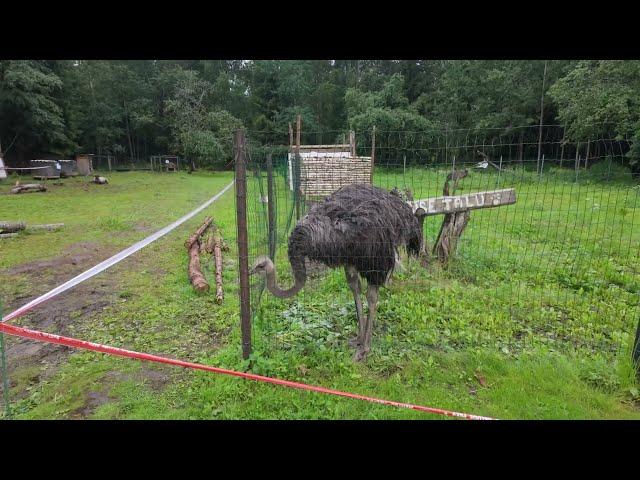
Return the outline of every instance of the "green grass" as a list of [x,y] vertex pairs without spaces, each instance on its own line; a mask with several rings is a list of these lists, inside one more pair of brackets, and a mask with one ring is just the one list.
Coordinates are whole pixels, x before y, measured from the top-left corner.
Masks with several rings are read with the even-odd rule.
[[[519,201],[512,206],[473,212],[454,263],[447,271],[434,266],[427,271],[408,261],[381,296],[372,352],[367,364],[353,364],[346,340],[356,332],[353,301],[341,270],[333,271],[310,281],[299,297],[285,302],[263,294],[254,319],[255,350],[250,366],[254,372],[383,398],[509,419],[640,418],[638,388],[629,354],[638,311],[640,234],[637,227],[640,192],[624,175],[605,180],[595,175],[575,183],[570,173],[553,171],[538,179],[531,173],[474,173],[465,181],[463,193],[515,186]],[[73,336],[122,347],[235,369],[247,368],[240,355],[233,190],[203,213],[102,275],[114,277],[117,300],[100,312],[76,321]],[[12,393],[29,388],[12,406],[16,418],[79,418],[96,394],[104,400],[88,413],[91,418],[182,419],[433,419],[432,415],[166,366],[160,366],[88,352],[77,352],[48,379],[33,384],[34,371],[21,372]],[[46,193],[2,197],[10,219],[18,216],[29,223],[65,222],[65,229],[52,233],[23,234],[1,244],[0,269],[54,257],[76,242],[94,242],[112,249],[121,249],[167,225],[214,194],[231,180],[231,173],[158,175],[143,173],[113,173],[109,185],[83,187],[85,179],[70,179]],[[186,278],[187,256],[182,242],[209,213],[214,216],[232,250],[225,258],[225,303],[217,306],[210,295],[195,295]],[[440,194],[446,173],[414,169],[404,177],[390,171],[376,173],[376,184],[390,188],[411,178],[415,199]],[[256,179],[249,184],[251,257],[266,252],[265,205],[258,202]],[[6,300],[35,290],[24,277],[9,279],[0,272],[0,293]],[[286,239],[286,189],[278,191],[279,237]],[[276,257],[285,284],[290,277],[282,244]],[[427,219],[426,236],[433,243],[442,217]],[[155,371],[169,379],[154,386]],[[212,264],[205,263],[205,273],[212,279]],[[254,295],[260,285],[252,278]]]

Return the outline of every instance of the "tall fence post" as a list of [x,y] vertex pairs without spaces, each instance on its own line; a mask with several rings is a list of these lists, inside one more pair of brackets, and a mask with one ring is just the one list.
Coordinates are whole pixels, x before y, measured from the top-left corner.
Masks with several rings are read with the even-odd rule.
[[632,357],[637,376],[640,380],[640,318],[639,316],[636,332],[633,350]]
[[587,143],[587,147],[585,159],[584,169],[586,170],[588,169],[588,165],[590,150],[590,138]]
[[[11,414],[9,398],[9,392],[8,369],[6,357],[6,347],[4,335],[1,331],[0,334],[0,371],[2,375],[3,383],[3,392],[4,410],[4,414],[5,418],[10,418]],[[3,317],[3,312],[2,303],[0,300],[0,321]]]
[[372,143],[371,160],[371,164],[370,183],[373,184],[374,168],[375,164],[376,142],[376,127],[374,124],[372,132]]
[[239,292],[242,345],[242,354],[244,359],[248,359],[251,352],[251,329],[250,306],[250,296],[248,254],[247,207],[246,147],[245,134],[243,130],[236,130],[234,138],[235,175],[237,230],[238,261],[239,267]]
[[268,153],[266,158],[267,174],[267,197],[268,219],[268,232],[269,254],[270,258],[275,261],[276,235],[275,208],[274,182],[273,175],[272,154]]
[[578,142],[576,146],[576,150],[575,167],[576,179],[575,177],[576,182],[578,179],[578,175],[579,167],[580,163],[579,150],[580,143]]

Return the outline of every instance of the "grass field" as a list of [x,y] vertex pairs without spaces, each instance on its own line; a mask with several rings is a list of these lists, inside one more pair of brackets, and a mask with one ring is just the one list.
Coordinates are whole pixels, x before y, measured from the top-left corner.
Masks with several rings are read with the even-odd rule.
[[[355,310],[342,271],[328,272],[310,281],[299,297],[285,302],[263,294],[254,319],[255,352],[252,358],[253,372],[384,398],[508,419],[596,419],[640,418],[640,397],[629,353],[638,314],[640,191],[625,174],[604,180],[595,168],[576,184],[570,172],[548,171],[542,179],[525,172],[472,174],[461,192],[516,186],[519,201],[512,206],[473,212],[455,261],[447,271],[435,265],[427,270],[410,261],[381,295],[371,354],[366,364],[353,364],[346,340],[356,331]],[[235,369],[247,368],[240,355],[233,189],[208,210],[110,270],[52,301],[50,309],[32,313],[14,323],[126,348]],[[14,418],[328,419],[432,419],[441,417],[200,372],[48,346],[39,347],[7,337]],[[2,218],[37,223],[65,222],[65,228],[57,232],[25,234],[0,242],[0,293],[7,312],[177,219],[222,189],[232,178],[232,173],[159,175],[140,173],[111,173],[109,186],[88,185],[83,178],[66,179],[45,193],[1,196]],[[183,243],[206,215],[213,215],[231,249],[225,260],[225,303],[218,307],[212,295],[196,296],[186,278],[187,255]],[[402,177],[388,170],[376,173],[376,183],[387,188],[411,186],[416,198],[441,194],[445,172],[413,169]],[[265,229],[255,184],[249,190],[251,254],[265,253]],[[427,239],[433,243],[442,217],[427,219]],[[276,258],[286,284],[288,271],[282,246]],[[212,279],[212,265],[208,260],[204,272]],[[278,203],[285,207],[285,192],[282,188]],[[7,181],[0,185],[0,194],[10,189]]]

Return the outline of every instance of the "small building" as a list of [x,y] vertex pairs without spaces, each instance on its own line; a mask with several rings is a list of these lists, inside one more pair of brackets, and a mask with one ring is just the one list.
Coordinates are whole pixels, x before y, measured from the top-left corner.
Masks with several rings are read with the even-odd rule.
[[91,157],[90,155],[82,154],[78,154],[76,157],[76,162],[77,170],[80,175],[90,175],[93,171],[93,167]]
[[59,162],[55,160],[36,159],[30,161],[30,165],[33,170],[33,179],[59,179],[61,175],[61,170],[62,168]]
[[7,174],[5,168],[4,162],[3,161],[2,152],[0,152],[0,179],[5,179],[7,178]]

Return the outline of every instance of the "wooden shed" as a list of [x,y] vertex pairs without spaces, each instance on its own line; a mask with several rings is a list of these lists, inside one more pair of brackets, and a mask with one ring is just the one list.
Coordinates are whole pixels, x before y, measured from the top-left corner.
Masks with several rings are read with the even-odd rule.
[[93,167],[90,155],[81,154],[76,155],[76,160],[77,170],[80,175],[90,175],[93,171]]

